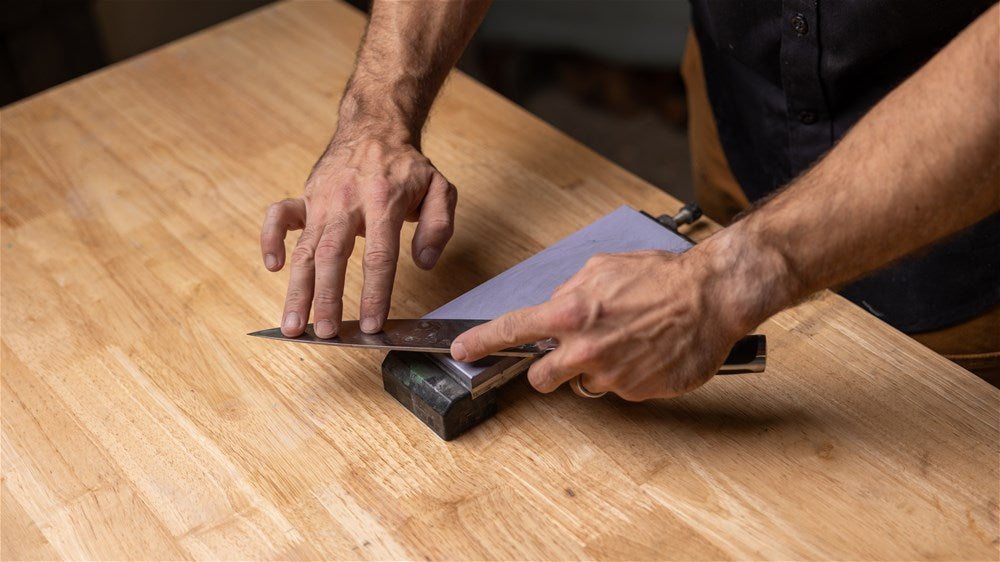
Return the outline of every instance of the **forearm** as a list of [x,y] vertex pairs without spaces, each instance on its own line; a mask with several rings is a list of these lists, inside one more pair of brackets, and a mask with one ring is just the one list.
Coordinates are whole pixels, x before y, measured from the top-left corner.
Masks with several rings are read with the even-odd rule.
[[356,67],[341,101],[338,132],[378,129],[378,134],[419,147],[420,132],[435,97],[450,69],[454,66],[488,8],[489,0],[467,0],[417,1],[375,0],[370,21],[358,55]]
[[826,157],[777,196],[706,242],[705,250],[715,249],[715,268],[751,284],[753,297],[742,303],[741,317],[748,327],[820,289],[843,283],[973,224],[1000,209],[1000,99],[998,47],[998,6],[992,7],[930,61],[871,110]]

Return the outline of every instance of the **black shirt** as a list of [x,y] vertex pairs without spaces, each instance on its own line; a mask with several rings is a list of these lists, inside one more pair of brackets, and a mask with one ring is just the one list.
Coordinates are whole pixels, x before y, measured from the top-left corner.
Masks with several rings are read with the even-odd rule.
[[[993,1],[862,0],[833,2],[821,0],[693,0],[692,16],[701,51],[709,97],[716,118],[721,142],[734,175],[751,201],[756,200],[789,182],[831,148],[875,103],[914,72],[991,5]],[[911,333],[939,329],[967,320],[1000,303],[1000,214],[995,214],[963,232],[847,286],[840,293],[904,332]],[[851,217],[842,217],[849,227],[865,229],[867,224],[850,225]]]

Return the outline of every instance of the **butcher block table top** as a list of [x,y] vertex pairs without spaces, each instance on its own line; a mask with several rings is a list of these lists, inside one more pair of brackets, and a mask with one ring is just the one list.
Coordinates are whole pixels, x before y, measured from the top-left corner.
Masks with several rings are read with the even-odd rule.
[[[283,558],[576,559],[764,558],[787,559],[998,559],[999,391],[829,292],[761,325],[770,342],[768,371],[761,375],[718,378],[684,398],[637,403],[580,399],[566,389],[538,395],[522,379],[507,386],[497,416],[452,443],[440,440],[381,388],[379,353],[285,344],[244,335],[278,323],[288,276],[265,271],[257,247],[259,224],[267,203],[296,194],[334,127],[338,98],[365,23],[362,14],[340,3],[280,3],[4,108],[2,115],[2,559],[256,559]],[[424,143],[427,154],[460,190],[456,235],[435,271],[419,271],[403,251],[392,309],[393,317],[420,316],[625,203],[652,212],[674,211],[680,203],[612,164],[465,76],[455,74],[433,112]],[[360,259],[351,260],[345,307],[356,315],[361,279]]]

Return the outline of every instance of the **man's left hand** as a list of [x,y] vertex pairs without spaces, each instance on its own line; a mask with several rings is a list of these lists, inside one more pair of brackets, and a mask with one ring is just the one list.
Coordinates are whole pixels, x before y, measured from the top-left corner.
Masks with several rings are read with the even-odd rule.
[[558,347],[534,363],[527,374],[530,382],[538,391],[549,392],[582,373],[581,383],[591,392],[613,392],[625,399],[635,401],[661,397],[673,397],[695,389],[709,380],[722,364],[732,345],[749,330],[721,286],[732,279],[716,274],[710,249],[699,246],[682,255],[656,251],[592,256],[578,273],[557,289],[547,303],[516,310],[470,330],[455,339],[451,349],[455,360],[473,361],[505,348],[550,338],[558,339]]

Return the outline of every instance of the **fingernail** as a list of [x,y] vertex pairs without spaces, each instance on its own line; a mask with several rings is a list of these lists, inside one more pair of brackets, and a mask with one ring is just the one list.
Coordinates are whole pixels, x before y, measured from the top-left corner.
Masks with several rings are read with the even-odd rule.
[[361,328],[363,332],[368,333],[374,333],[378,331],[378,323],[376,319],[372,318],[365,318],[361,323]]
[[420,253],[419,258],[421,265],[426,268],[433,267],[440,256],[440,252],[437,248],[427,247]]
[[266,268],[270,270],[275,268],[278,264],[278,260],[274,254],[266,254],[264,258]]
[[464,361],[467,356],[467,353],[463,344],[461,343],[453,343],[451,350],[451,354],[454,359],[458,361]]
[[283,320],[282,327],[283,329],[294,330],[299,328],[300,324],[300,318],[297,312],[292,311],[286,314]]
[[315,323],[314,328],[315,334],[319,337],[324,338],[328,338],[334,336],[334,328],[332,322],[328,320],[321,320]]

